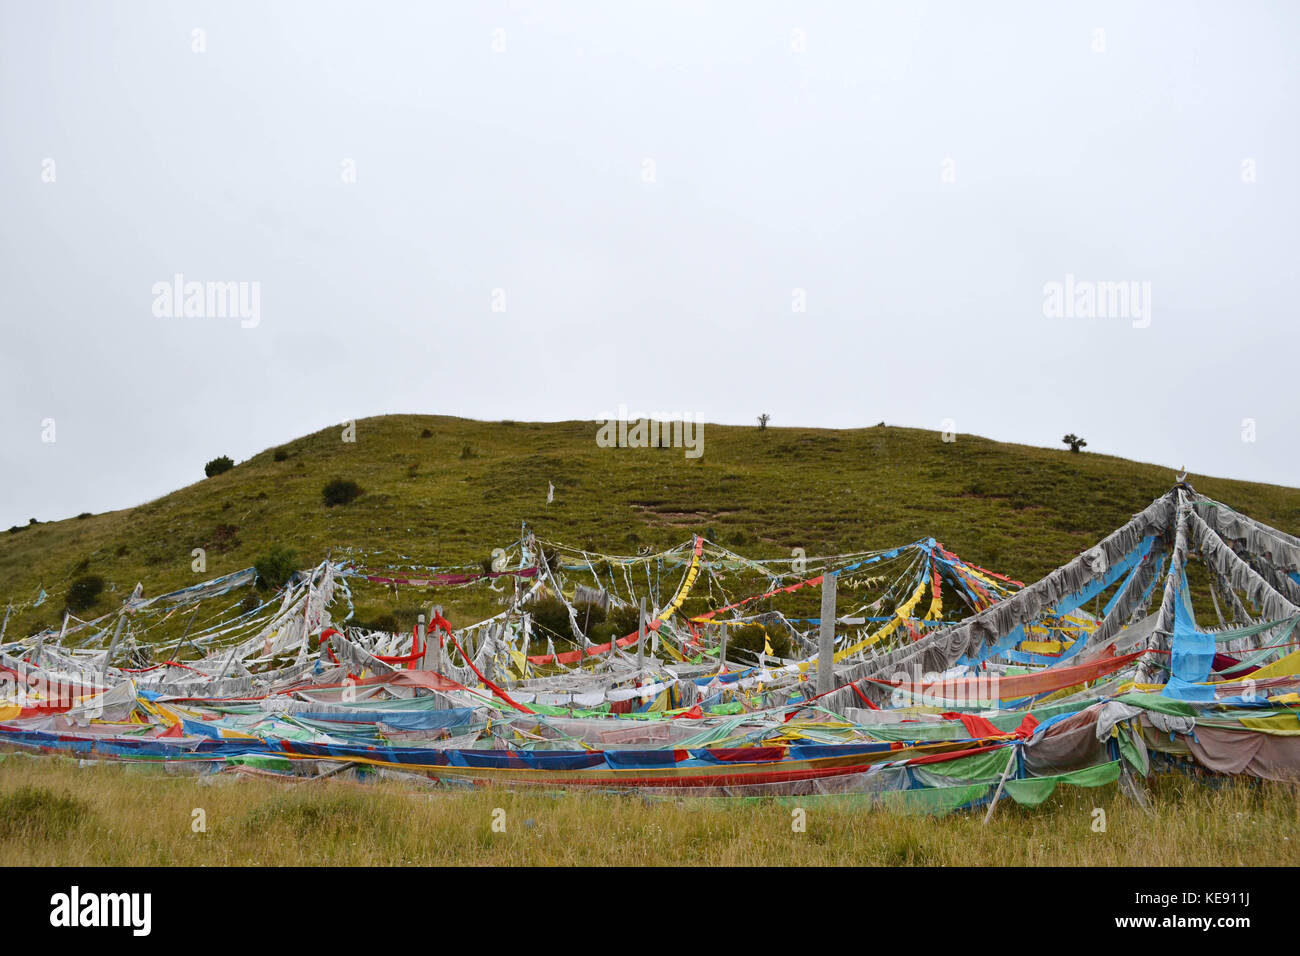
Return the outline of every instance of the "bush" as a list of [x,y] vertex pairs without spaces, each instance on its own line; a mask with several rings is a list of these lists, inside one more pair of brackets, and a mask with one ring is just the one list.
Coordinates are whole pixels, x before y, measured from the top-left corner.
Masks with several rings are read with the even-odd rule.
[[[639,623],[639,608],[630,606],[611,608],[606,617],[606,622],[612,625],[616,632],[616,637],[624,637],[636,631]],[[647,607],[647,615],[649,616],[651,610]]]
[[205,466],[205,475],[210,478],[228,471],[234,467],[234,461],[229,457],[223,455],[208,462]]
[[748,624],[731,628],[728,635],[727,648],[728,658],[756,661],[758,654],[764,652],[765,642],[770,644],[774,656],[785,658],[794,657],[793,644],[789,635],[785,633],[767,631],[761,624]]
[[[613,608],[604,617],[602,622],[590,628],[588,638],[595,643],[604,643],[608,641],[621,639],[635,633],[638,626],[639,610],[634,608]],[[581,624],[583,609],[579,605],[579,620]],[[600,608],[593,608],[598,613]]]
[[375,809],[367,795],[314,793],[301,800],[298,796],[277,797],[248,811],[241,823],[241,830],[246,833],[262,835],[269,829],[277,828],[283,833],[292,834],[294,839],[336,841],[341,833],[354,836],[371,831],[374,825]]
[[362,490],[356,482],[351,480],[336,478],[325,485],[322,491],[324,504],[328,507],[349,504],[362,494]]
[[92,517],[92,513],[88,512],[84,512],[77,515],[77,520],[82,520],[87,518]]
[[226,524],[218,524],[214,530],[211,540],[206,546],[210,549],[222,553],[240,545],[237,526]]
[[277,545],[261,556],[255,563],[258,586],[264,589],[278,588],[284,585],[297,569],[297,556],[295,550],[283,548]]
[[460,457],[463,460],[474,459],[477,455],[469,444],[464,444],[461,450]]
[[400,629],[396,615],[391,610],[379,614],[367,620],[356,618],[351,622],[351,626],[370,631],[377,631],[395,633]]
[[95,575],[82,575],[71,582],[66,598],[66,604],[70,611],[81,612],[91,607],[102,593],[105,583],[102,577]]
[[424,428],[420,434],[420,438],[424,439],[433,438],[433,432],[428,428]]
[[[542,638],[549,637],[578,641],[579,637],[573,630],[565,605],[558,597],[546,596],[534,601],[529,609],[540,632],[538,636]],[[574,606],[580,628],[585,627],[589,639],[601,643],[608,639],[605,610],[596,604],[579,604]],[[626,636],[624,631],[619,637]]]
[[287,449],[282,447],[275,449],[273,455],[274,462],[282,462],[288,459],[289,453]]
[[90,816],[90,806],[68,794],[60,794],[44,787],[23,786],[0,796],[0,839],[20,842],[24,839],[42,839],[64,837]]

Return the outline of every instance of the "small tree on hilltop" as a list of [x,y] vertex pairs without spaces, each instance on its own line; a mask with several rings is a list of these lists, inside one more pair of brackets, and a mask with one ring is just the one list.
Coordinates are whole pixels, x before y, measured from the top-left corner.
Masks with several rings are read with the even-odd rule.
[[760,430],[765,430],[771,417],[768,413],[762,413],[757,418],[759,424]]
[[208,462],[205,466],[205,475],[210,478],[228,471],[234,467],[234,461],[228,456],[223,455]]
[[1077,454],[1082,448],[1087,446],[1087,441],[1073,433],[1069,433],[1063,437],[1062,442],[1070,446],[1070,450]]

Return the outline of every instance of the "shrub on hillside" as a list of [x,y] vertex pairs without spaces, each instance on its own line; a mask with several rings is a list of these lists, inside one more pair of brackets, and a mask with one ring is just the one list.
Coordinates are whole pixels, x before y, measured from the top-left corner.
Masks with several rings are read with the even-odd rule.
[[385,611],[368,619],[354,618],[350,625],[366,631],[380,631],[390,633],[396,633],[399,628],[398,620],[393,612]]
[[237,526],[226,524],[218,524],[214,530],[211,539],[206,546],[211,550],[223,553],[240,545]]
[[[637,631],[639,613],[637,607],[624,607],[622,608],[611,608],[602,622],[592,627],[588,632],[589,639],[595,643],[603,643],[624,638]],[[580,608],[578,621],[582,622],[582,612]]]
[[66,604],[70,611],[81,612],[91,607],[102,593],[104,586],[104,579],[98,575],[82,575],[73,579],[69,587],[66,598]]
[[281,447],[276,449],[273,454],[273,458],[275,462],[284,462],[289,456],[289,451],[285,448]]
[[[538,637],[549,637],[578,641],[579,637],[574,631],[565,605],[558,597],[546,596],[534,601],[529,608],[539,632]],[[607,636],[597,639],[594,634],[605,634],[606,611],[597,604],[579,604],[574,606],[579,628],[584,629],[590,639],[600,642],[607,640]]]
[[210,478],[228,471],[234,467],[234,461],[228,456],[223,455],[208,462],[205,466],[205,475]]
[[259,587],[265,589],[279,588],[284,585],[297,569],[297,556],[295,551],[276,545],[256,560],[255,565]]
[[770,631],[758,624],[749,624],[731,628],[728,637],[728,658],[757,661],[757,655],[765,651],[765,643],[770,644],[774,656],[785,658],[794,657],[794,648],[790,637],[787,633]]
[[362,489],[355,481],[339,478],[335,478],[325,485],[322,491],[324,504],[328,507],[349,504],[362,494]]
[[[624,637],[635,631],[638,627],[639,621],[639,608],[632,606],[612,608],[606,616],[606,621],[614,626],[618,637]],[[647,607],[647,617],[651,614]]]

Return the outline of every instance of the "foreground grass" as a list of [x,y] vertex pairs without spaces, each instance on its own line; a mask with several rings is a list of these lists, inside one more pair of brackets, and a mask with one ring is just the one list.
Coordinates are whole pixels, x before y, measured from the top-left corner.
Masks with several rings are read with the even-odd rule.
[[[989,827],[981,826],[982,812],[938,819],[850,809],[805,799],[806,832],[793,832],[791,807],[775,801],[650,801],[634,796],[427,790],[402,781],[355,782],[335,779],[298,783],[232,776],[194,777],[118,765],[77,766],[75,761],[10,755],[0,763],[0,865],[421,865],[434,864],[557,865],[1089,865],[1300,865],[1300,803],[1295,786],[1193,780],[1174,775],[1153,779],[1149,814],[1112,787],[1095,790],[1061,788],[1045,805],[1031,811],[1003,801]],[[1106,832],[1092,831],[1095,807],[1106,811]],[[504,811],[505,832],[493,832],[494,811]],[[207,832],[193,832],[197,809],[203,811]]]

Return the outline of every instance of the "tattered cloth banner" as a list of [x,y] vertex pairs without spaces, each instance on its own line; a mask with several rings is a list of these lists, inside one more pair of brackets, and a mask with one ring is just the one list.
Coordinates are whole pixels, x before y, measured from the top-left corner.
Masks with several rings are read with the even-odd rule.
[[1009,676],[981,676],[973,678],[959,678],[925,683],[917,681],[891,681],[868,678],[874,684],[893,687],[926,699],[947,700],[983,700],[994,694],[1001,700],[1011,700],[1047,693],[1091,681],[1120,669],[1147,651],[1140,651],[1122,656],[1102,659],[1085,664],[1047,669],[1037,673]]
[[[691,561],[676,594],[667,606],[662,609],[655,619],[647,623],[647,633],[658,630],[683,604],[698,576],[704,542],[703,538],[696,536]],[[564,653],[528,656],[528,662],[535,665],[545,665],[554,663],[573,664],[587,658],[610,652],[613,647],[623,648],[635,643],[638,638],[638,631],[617,640]]]
[[348,576],[357,577],[370,582],[384,584],[396,584],[423,587],[446,585],[461,585],[484,579],[493,579],[505,576],[513,576],[523,578],[530,578],[536,576],[539,569],[535,566],[527,568],[494,572],[444,573],[422,578],[373,575],[348,571]]

